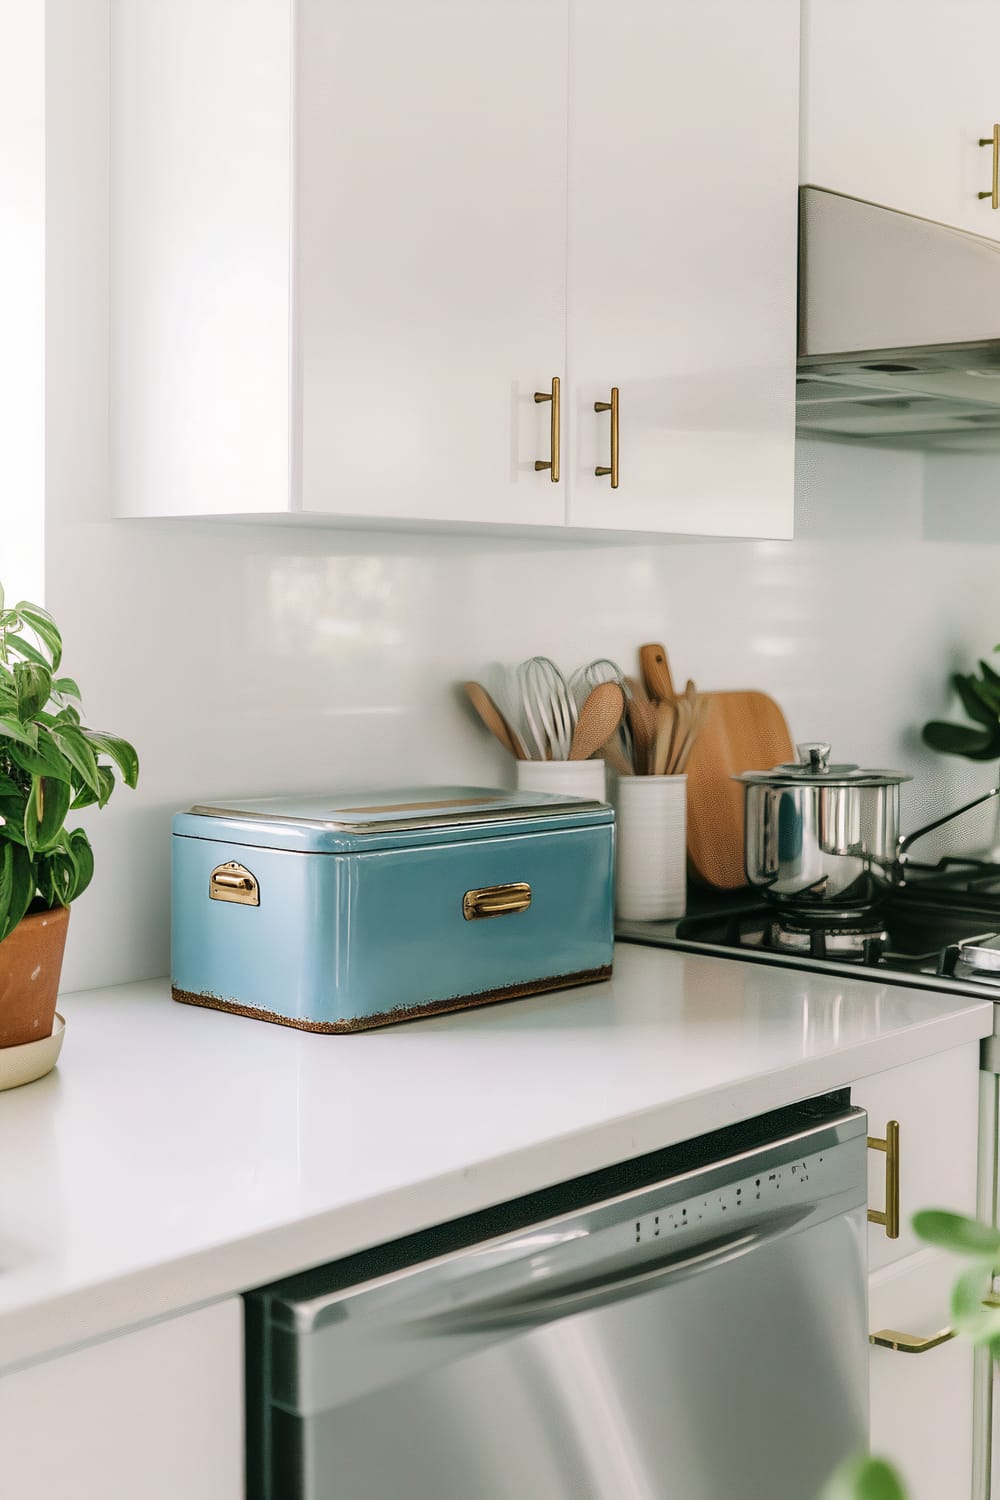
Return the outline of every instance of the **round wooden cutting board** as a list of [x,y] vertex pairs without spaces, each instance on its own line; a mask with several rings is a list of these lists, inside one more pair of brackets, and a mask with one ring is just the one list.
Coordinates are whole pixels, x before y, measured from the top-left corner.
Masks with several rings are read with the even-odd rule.
[[746,885],[744,862],[744,786],[730,778],[746,770],[765,770],[796,759],[790,733],[780,706],[766,694],[754,691],[711,692],[712,704],[687,766],[687,841],[689,874],[700,883],[722,890],[733,890]]

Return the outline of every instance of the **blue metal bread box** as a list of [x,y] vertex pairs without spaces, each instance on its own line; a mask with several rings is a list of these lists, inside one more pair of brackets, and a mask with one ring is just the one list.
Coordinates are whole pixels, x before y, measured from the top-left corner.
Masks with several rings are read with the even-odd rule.
[[612,970],[614,814],[606,803],[547,794],[461,787],[435,787],[386,792],[254,800],[193,808],[174,817],[172,845],[172,994],[176,1000],[319,1032],[347,1032],[606,978]]

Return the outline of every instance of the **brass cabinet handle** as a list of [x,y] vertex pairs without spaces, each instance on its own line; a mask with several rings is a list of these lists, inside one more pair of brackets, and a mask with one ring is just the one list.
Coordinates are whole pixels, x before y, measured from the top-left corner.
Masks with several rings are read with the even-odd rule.
[[467,891],[463,898],[463,915],[466,920],[481,919],[519,912],[528,908],[531,903],[531,888],[529,883],[514,883]]
[[209,890],[210,899],[254,906],[260,905],[259,885],[256,877],[244,866],[237,862],[229,862],[217,867],[211,872]]
[[535,471],[550,470],[550,479],[554,484],[560,480],[560,378],[553,375],[551,383],[551,393],[535,391],[534,396],[535,403],[551,402],[550,425],[550,461],[536,460],[534,464]]
[[956,1334],[954,1329],[947,1327],[928,1337],[912,1335],[891,1329],[882,1329],[869,1335],[870,1344],[890,1349],[896,1352],[922,1354],[954,1338]]
[[612,489],[619,487],[619,388],[612,386],[610,402],[594,402],[594,412],[610,411],[610,467],[599,466],[595,468],[595,476],[609,476]]
[[867,1214],[868,1222],[884,1225],[886,1238],[898,1239],[900,1202],[899,1191],[899,1121],[889,1120],[886,1126],[885,1139],[868,1136],[867,1141],[868,1148],[884,1152],[886,1156],[885,1173],[885,1211],[869,1209]]
[[977,193],[977,198],[981,200],[991,198],[991,207],[995,210],[1000,208],[1000,123],[993,125],[993,132],[991,136],[979,139],[979,147],[992,146],[992,186],[990,191]]

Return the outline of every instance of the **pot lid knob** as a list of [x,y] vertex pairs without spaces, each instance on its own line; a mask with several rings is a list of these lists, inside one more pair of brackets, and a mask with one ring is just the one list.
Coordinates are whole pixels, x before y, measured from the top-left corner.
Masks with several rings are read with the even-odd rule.
[[829,770],[829,759],[831,748],[830,743],[816,742],[797,743],[796,748],[800,763],[814,773],[821,773]]

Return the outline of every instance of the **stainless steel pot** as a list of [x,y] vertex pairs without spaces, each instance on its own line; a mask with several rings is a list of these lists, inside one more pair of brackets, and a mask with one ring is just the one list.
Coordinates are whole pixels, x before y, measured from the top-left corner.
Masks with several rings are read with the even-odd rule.
[[767,772],[745,772],[733,778],[745,784],[745,864],[747,879],[773,903],[791,912],[825,914],[832,919],[850,919],[875,907],[892,887],[903,882],[908,846],[925,834],[1000,793],[1000,786],[905,836],[899,837],[899,785],[912,778],[904,773],[830,764],[828,743],[798,744],[799,763],[780,765]]

